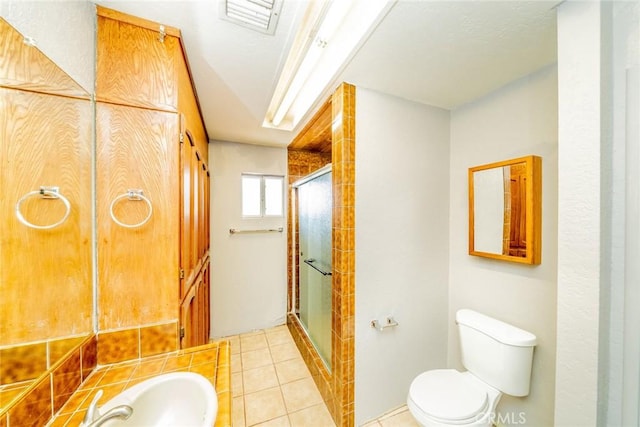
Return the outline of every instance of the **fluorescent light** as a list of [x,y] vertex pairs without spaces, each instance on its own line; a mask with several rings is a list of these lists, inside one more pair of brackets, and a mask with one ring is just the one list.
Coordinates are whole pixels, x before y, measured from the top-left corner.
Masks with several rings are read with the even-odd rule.
[[263,126],[287,130],[292,130],[351,58],[377,24],[397,0],[335,0],[324,2],[321,10],[316,1],[310,3],[302,27],[298,32],[294,45],[287,59],[266,116]]

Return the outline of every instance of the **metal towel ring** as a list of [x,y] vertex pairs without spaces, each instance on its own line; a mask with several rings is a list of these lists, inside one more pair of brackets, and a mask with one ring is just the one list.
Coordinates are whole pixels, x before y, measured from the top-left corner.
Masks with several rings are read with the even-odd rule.
[[[143,195],[143,190],[130,190],[125,193],[118,196],[111,202],[110,209],[110,215],[113,221],[120,226],[126,228],[137,228],[142,226],[148,222],[152,215],[153,208],[151,202],[148,198]],[[116,203],[123,198],[127,198],[132,201],[144,201],[147,205],[149,209],[148,215],[144,218],[141,222],[133,224],[128,224],[124,223],[117,219],[115,215],[113,210]]]
[[[71,208],[69,200],[60,193],[58,187],[43,187],[38,190],[31,191],[22,196],[18,201],[15,207],[15,213],[18,220],[24,225],[31,228],[43,230],[52,229],[64,223],[70,214]],[[57,222],[47,225],[37,225],[30,222],[25,219],[20,209],[23,202],[34,195],[40,195],[44,198],[61,200],[66,207],[66,211],[62,218]]]

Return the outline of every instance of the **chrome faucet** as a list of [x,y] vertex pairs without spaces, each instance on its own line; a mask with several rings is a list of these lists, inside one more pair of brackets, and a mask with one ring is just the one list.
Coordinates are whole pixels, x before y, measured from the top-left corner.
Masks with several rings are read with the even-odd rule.
[[107,421],[111,419],[117,418],[125,420],[129,418],[133,413],[133,409],[127,405],[120,405],[113,408],[101,415],[97,403],[104,391],[99,390],[94,397],[90,405],[80,426],[81,427],[98,427],[102,425]]

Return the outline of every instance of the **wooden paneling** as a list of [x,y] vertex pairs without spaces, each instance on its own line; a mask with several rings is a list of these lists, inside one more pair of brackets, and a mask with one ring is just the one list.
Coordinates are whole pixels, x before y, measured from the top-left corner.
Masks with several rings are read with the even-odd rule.
[[182,50],[179,50],[176,61],[177,65],[177,74],[179,87],[178,106],[179,110],[185,117],[185,129],[189,131],[195,145],[196,149],[202,156],[205,163],[208,163],[208,136],[204,126],[201,114],[197,95],[193,87],[186,56]]
[[180,48],[179,40],[173,36],[160,37],[159,28],[155,31],[142,27],[104,17],[98,15],[98,39],[97,52],[98,60],[96,80],[96,100],[101,101],[168,111],[177,111],[178,85],[175,62]]
[[180,317],[181,325],[181,333],[180,344],[181,348],[191,347],[197,345],[197,328],[198,324],[197,319],[197,295],[196,297],[197,286],[195,285],[190,287],[181,305],[181,313]]
[[[0,333],[3,345],[39,340],[90,331],[92,306],[91,275],[91,172],[92,110],[90,101],[0,88],[0,218]],[[20,223],[15,214],[15,206],[22,196],[41,186],[58,186],[62,194],[69,200],[71,208],[67,220],[58,227],[48,230],[32,229]],[[60,200],[44,199],[37,195],[22,202],[21,211],[27,220],[38,225],[51,224],[61,220],[66,210]]]
[[[114,10],[97,5],[96,7],[97,15],[102,17],[111,19],[154,31],[158,31],[160,24],[146,19],[130,15]],[[180,37],[180,30],[174,27],[164,25],[164,30],[167,35],[176,37]]]
[[[178,315],[179,235],[179,165],[178,114],[98,103],[97,108],[97,179],[99,297],[100,325],[101,330],[141,325],[176,319]],[[138,228],[124,228],[115,224],[110,215],[110,206],[113,200],[130,189],[142,189],[153,205],[153,213],[149,222]],[[126,224],[138,223],[146,216],[147,208],[143,201],[130,201],[125,198],[114,210],[119,220]]]
[[[205,290],[203,268],[208,252],[208,195],[209,188],[207,171],[208,141],[178,30],[165,26],[166,35],[162,37],[159,24],[98,7],[98,42],[97,101],[142,108],[129,108],[124,115],[116,106],[100,105],[98,118],[99,224],[106,213],[111,199],[131,188],[143,188],[147,180],[162,179],[152,194],[163,192],[172,195],[159,202],[168,210],[160,223],[154,225],[154,241],[144,241],[147,225],[135,230],[117,230],[118,235],[113,237],[114,229],[99,231],[109,237],[109,243],[99,234],[100,286],[109,288],[99,299],[101,328],[116,328],[166,320],[180,309],[181,327],[188,329],[188,336],[180,341],[183,347],[206,342],[208,307],[202,300]],[[179,141],[168,157],[156,156],[148,141],[168,139]],[[136,222],[144,213],[144,203],[129,202],[129,211],[117,212],[124,217],[132,215],[125,223]],[[154,114],[151,110],[172,112],[173,128],[146,129],[160,122],[163,113]],[[156,250],[165,258],[170,258],[168,265],[160,265],[152,255]],[[134,300],[121,308],[118,294]],[[109,196],[102,196],[100,185],[109,186]],[[147,169],[144,180],[139,177],[141,167]],[[126,177],[127,183],[113,183],[119,177]],[[153,221],[157,221],[156,210],[154,201]],[[161,230],[167,234],[164,238],[156,234]],[[149,154],[151,158],[134,159]],[[139,178],[139,184],[128,183]]]
[[182,334],[181,343],[182,348],[190,347],[205,344],[209,342],[210,327],[209,304],[210,293],[209,280],[209,263],[208,259],[204,261],[203,267],[188,290],[181,304],[181,315],[180,315]]
[[90,95],[54,63],[35,47],[24,43],[24,37],[3,19],[0,17],[0,86],[20,89],[89,99]]

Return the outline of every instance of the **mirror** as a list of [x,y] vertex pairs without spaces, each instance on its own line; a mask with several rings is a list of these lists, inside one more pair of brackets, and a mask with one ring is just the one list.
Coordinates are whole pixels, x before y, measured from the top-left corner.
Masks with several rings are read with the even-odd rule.
[[527,264],[541,264],[541,158],[533,155],[469,168],[469,254],[484,257]]
[[[77,347],[93,331],[92,242],[92,159],[94,126],[93,105],[90,94],[37,47],[38,38],[31,38],[18,31],[12,20],[24,26],[25,22],[47,34],[42,43],[55,43],[61,53],[77,52],[67,34],[54,28],[60,27],[59,15],[77,16],[79,9],[74,3],[49,5],[42,2],[2,2],[0,24],[0,166],[0,303],[0,414],[65,354]],[[93,64],[91,54],[84,65],[92,72]],[[91,31],[94,19],[87,15],[87,31]]]

